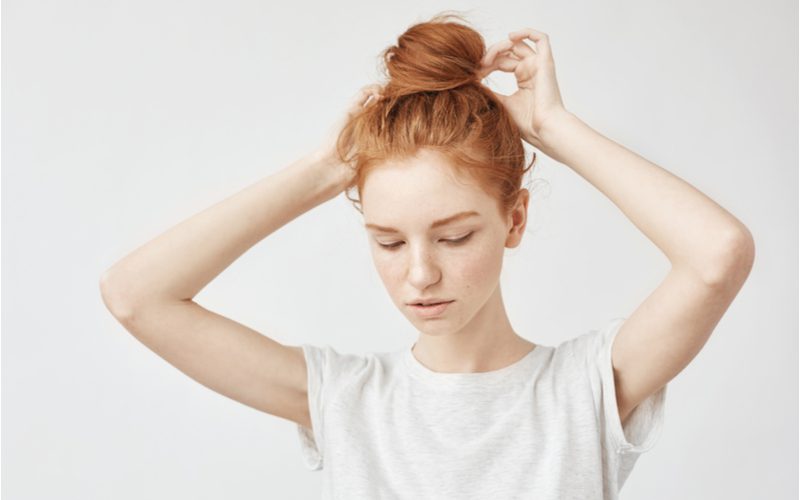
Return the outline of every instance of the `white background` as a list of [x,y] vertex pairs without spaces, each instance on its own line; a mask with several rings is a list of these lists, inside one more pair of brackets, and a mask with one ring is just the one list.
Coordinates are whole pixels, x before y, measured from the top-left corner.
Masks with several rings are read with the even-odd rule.
[[[250,408],[211,391],[178,371],[130,335],[105,309],[97,286],[102,272],[128,252],[190,216],[284,166],[317,145],[358,88],[379,79],[379,53],[411,25],[445,9],[461,9],[490,44],[525,26],[549,33],[565,107],[600,132],[690,182],[744,222],[755,236],[757,257],[749,279],[699,355],[669,384],[665,423],[658,445],[641,457],[621,494],[627,499],[797,498],[798,224],[797,1],[674,1],[442,2],[90,1],[4,1],[2,16],[3,153],[2,494],[7,499],[209,499],[318,498],[323,474],[303,468],[295,424]],[[330,344],[342,352],[390,351],[412,345],[417,333],[391,302],[373,267],[360,216],[342,194],[281,228],[237,260],[195,298],[200,303],[286,344]],[[670,262],[607,198],[567,167],[540,154],[527,234],[520,247],[507,251],[501,284],[514,329],[533,342],[554,345],[632,312],[666,275]],[[487,82],[497,91],[511,93],[514,78],[496,72]]]

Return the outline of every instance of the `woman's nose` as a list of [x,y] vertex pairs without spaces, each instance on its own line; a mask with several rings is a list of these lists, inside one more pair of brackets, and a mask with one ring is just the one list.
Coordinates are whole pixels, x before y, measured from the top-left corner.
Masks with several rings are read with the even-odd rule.
[[410,282],[418,289],[423,289],[433,283],[439,281],[441,273],[440,267],[436,260],[436,256],[427,250],[423,249],[413,253],[410,259],[408,273]]

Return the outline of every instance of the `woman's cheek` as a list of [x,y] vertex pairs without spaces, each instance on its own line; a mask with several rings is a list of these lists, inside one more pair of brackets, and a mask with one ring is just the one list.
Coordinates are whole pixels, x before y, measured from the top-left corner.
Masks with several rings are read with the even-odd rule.
[[392,259],[391,256],[383,256],[379,254],[374,254],[373,256],[376,269],[385,287],[390,291],[402,285],[401,281],[404,275],[400,259]]
[[459,274],[466,282],[476,284],[491,283],[495,281],[501,269],[503,253],[498,254],[496,250],[493,246],[487,244],[476,246],[475,251],[464,255],[461,262],[462,266]]

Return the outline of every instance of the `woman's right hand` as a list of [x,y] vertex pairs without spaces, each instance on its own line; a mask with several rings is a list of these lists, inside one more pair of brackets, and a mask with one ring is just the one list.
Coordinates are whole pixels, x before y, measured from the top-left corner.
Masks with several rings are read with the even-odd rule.
[[341,162],[336,151],[336,142],[345,124],[368,104],[373,102],[381,97],[380,92],[381,84],[370,84],[363,87],[351,98],[344,114],[334,125],[323,143],[311,156],[331,170],[337,184],[341,186],[340,192],[349,185],[356,173],[353,168]]

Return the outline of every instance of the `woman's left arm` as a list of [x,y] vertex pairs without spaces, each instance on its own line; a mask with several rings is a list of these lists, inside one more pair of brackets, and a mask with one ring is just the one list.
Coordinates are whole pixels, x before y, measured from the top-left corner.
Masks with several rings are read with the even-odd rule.
[[545,120],[538,134],[541,151],[575,171],[610,199],[666,256],[673,266],[692,273],[705,283],[718,284],[724,281],[741,282],[748,274],[754,258],[754,245],[752,236],[746,226],[722,207],[687,182],[599,133],[570,112],[564,111]]
[[[670,260],[672,267],[664,279],[625,320],[616,335],[611,351],[611,360],[619,419],[624,422],[640,403],[660,390],[690,363],[701,349],[744,283],[753,265],[755,250],[751,233],[739,220],[687,182],[600,134],[564,108],[556,80],[555,66],[548,36],[536,30],[527,28],[509,34],[509,39],[495,44],[484,54],[478,74],[482,78],[497,70],[514,73],[519,90],[508,96],[495,93],[519,129],[522,139],[572,169],[607,196]],[[531,39],[536,45],[531,48],[524,39]],[[626,443],[613,443],[622,451]]]
[[[482,59],[478,75],[482,79],[497,70],[514,74],[519,89],[509,96],[493,92],[518,127],[522,138],[531,145],[575,171],[604,194],[667,256],[674,268],[693,273],[703,282],[717,284],[721,281],[736,282],[746,278],[754,256],[753,238],[747,228],[739,220],[687,182],[597,132],[564,107],[557,82],[554,58],[548,35],[530,27],[509,33],[508,39],[490,46]],[[529,46],[524,40],[532,40],[535,46]]]
[[746,280],[754,261],[754,242],[749,230],[734,216],[687,182],[600,134],[572,114],[550,117],[539,131],[539,143],[544,153],[571,168],[608,197],[670,260],[673,267],[656,289],[633,311],[620,328],[612,347],[612,368],[620,421],[624,422],[639,404],[662,388],[688,365],[700,351]]

